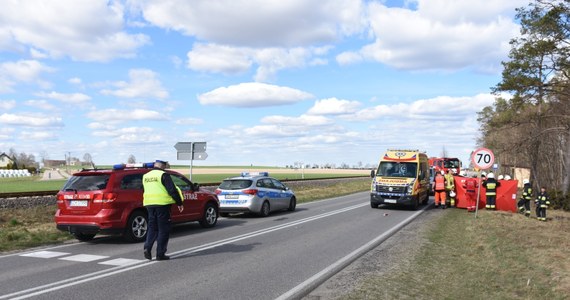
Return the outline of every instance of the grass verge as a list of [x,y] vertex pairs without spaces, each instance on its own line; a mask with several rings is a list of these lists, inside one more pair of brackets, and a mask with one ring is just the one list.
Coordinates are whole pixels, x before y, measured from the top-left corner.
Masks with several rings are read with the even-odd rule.
[[[53,217],[57,208],[54,204],[53,206],[40,206],[23,209],[4,209],[0,210],[0,252],[10,251],[43,245],[60,243],[74,238],[70,234],[57,230],[54,222]],[[353,180],[345,180],[341,182],[331,182],[321,181],[318,183],[309,181],[304,184],[294,188],[299,203],[312,201],[364,191],[369,189],[370,179],[355,179]]]
[[451,209],[428,230],[427,241],[415,257],[403,268],[366,279],[362,284],[342,299],[567,299],[570,294],[570,241],[567,236],[570,229],[570,214],[562,211],[548,211],[549,222],[541,222],[513,213],[480,211],[477,218],[461,209]]
[[56,209],[56,205],[50,206],[38,206],[30,208],[10,209],[2,209],[0,212],[0,252],[22,249],[49,244],[59,243],[72,238],[70,234],[57,230],[53,219]]

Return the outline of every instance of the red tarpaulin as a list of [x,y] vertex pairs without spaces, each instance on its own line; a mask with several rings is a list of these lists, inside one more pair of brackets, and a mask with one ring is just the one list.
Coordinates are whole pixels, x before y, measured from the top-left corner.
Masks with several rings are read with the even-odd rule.
[[[518,180],[500,180],[500,185],[497,189],[496,210],[517,212],[517,190]],[[467,208],[468,204],[467,195],[464,184],[466,177],[458,176],[454,176],[456,193],[456,207],[461,208]],[[479,205],[479,209],[485,208],[486,202],[485,188],[481,186]]]

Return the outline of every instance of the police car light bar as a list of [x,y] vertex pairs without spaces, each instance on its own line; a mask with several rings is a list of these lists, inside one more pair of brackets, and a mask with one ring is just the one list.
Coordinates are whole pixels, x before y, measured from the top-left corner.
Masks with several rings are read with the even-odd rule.
[[241,177],[254,176],[269,176],[269,173],[267,172],[242,172],[241,175]]
[[154,166],[154,162],[151,162],[147,163],[130,163],[126,164],[120,163],[122,164],[117,164],[113,165],[113,169],[115,170],[119,170],[127,168],[153,168]]

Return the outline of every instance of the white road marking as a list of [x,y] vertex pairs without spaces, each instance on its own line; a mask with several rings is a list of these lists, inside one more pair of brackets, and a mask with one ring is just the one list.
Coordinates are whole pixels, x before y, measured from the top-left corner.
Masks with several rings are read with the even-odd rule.
[[92,261],[105,259],[109,257],[109,256],[92,255],[88,254],[77,254],[79,255],[75,255],[66,257],[58,258],[61,260],[73,261],[80,262],[88,262]]
[[109,260],[107,261],[99,262],[98,264],[104,265],[121,266],[126,266],[142,262],[145,260],[133,259],[122,258],[118,258],[116,259]]
[[[24,299],[48,293],[54,291],[73,286],[87,282],[96,280],[143,267],[152,265],[159,261],[148,261],[144,260],[143,262],[129,266],[119,266],[108,269],[85,274],[51,283],[23,290],[9,294],[1,295],[0,299]],[[171,258],[179,257],[221,246],[238,241],[261,235],[323,218],[369,205],[367,201],[366,203],[359,204],[314,216],[252,232],[235,237],[222,240],[194,247],[172,253]]]
[[60,252],[52,251],[38,251],[36,252],[29,253],[18,255],[21,256],[27,257],[46,258],[52,258],[67,255],[71,253]]

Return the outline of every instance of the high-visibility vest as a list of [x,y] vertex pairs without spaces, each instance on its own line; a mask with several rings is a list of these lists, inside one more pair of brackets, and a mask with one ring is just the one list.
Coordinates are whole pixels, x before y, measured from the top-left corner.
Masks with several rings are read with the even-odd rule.
[[531,200],[532,196],[532,186],[531,188],[530,184],[525,184],[523,189],[522,198],[522,199],[527,200]]
[[440,175],[439,175],[435,177],[435,190],[444,190],[445,188],[444,181],[444,177]]
[[454,179],[453,175],[448,173],[448,174],[445,175],[446,184],[446,188],[447,190],[451,190],[454,189]]
[[496,182],[494,179],[487,179],[487,182],[485,183],[486,193],[487,196],[495,196],[496,194],[497,183]]
[[546,193],[542,194],[542,193],[538,196],[537,203],[541,208],[547,208],[550,203],[548,195]]
[[161,181],[162,176],[165,172],[161,170],[153,170],[143,175],[143,186],[144,190],[143,199],[143,206],[152,205],[167,205],[176,203],[174,199],[170,196]]

